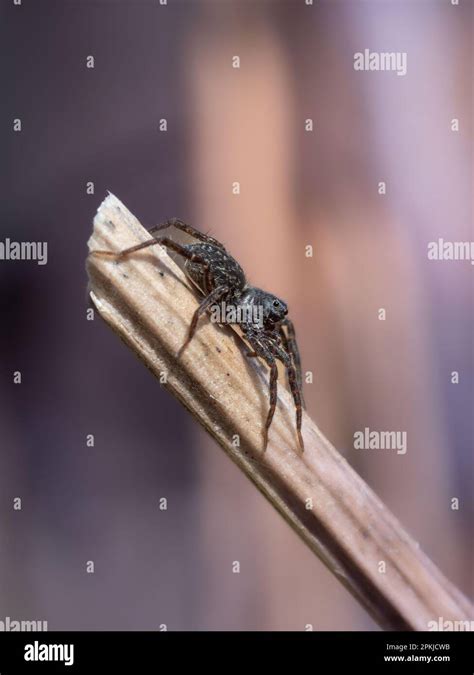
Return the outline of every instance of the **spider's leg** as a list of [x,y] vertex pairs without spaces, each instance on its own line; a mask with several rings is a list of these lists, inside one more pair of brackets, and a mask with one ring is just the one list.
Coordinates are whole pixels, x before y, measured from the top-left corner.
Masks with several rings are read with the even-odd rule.
[[259,340],[257,336],[247,333],[245,336],[254,351],[247,351],[247,356],[252,357],[260,357],[266,362],[270,369],[269,394],[269,409],[263,433],[264,441],[263,450],[266,450],[268,442],[268,434],[270,426],[272,422],[276,407],[277,399],[277,390],[278,370],[276,362],[271,350],[271,346]]
[[297,376],[297,372],[291,358],[289,358],[287,352],[282,353],[283,358],[280,357],[285,366],[287,371],[290,388],[293,398],[296,410],[296,425],[299,443],[303,452],[304,450],[304,443],[301,431],[302,423],[302,413],[303,407],[301,391]]
[[[191,226],[176,218],[172,218],[162,223],[151,227],[148,231],[150,234],[172,226],[179,230],[183,231],[201,241],[212,244],[220,248],[225,251],[225,250],[222,244],[216,240],[202,233]],[[208,288],[212,287],[210,276],[210,269],[209,264],[202,259],[201,262],[197,257],[191,258],[187,255],[181,253],[185,258],[199,262],[203,265]],[[176,248],[170,247],[171,248],[179,253]]]
[[296,410],[296,424],[299,443],[303,452],[304,450],[304,443],[301,431],[302,423],[302,412],[304,405],[303,397],[301,391],[300,386],[298,385],[295,368],[292,365],[288,370],[288,376],[291,390],[295,404]]
[[162,237],[160,238],[153,238],[131,247],[118,252],[99,250],[94,250],[89,253],[92,255],[102,257],[111,257],[120,260],[133,253],[151,246],[158,245],[164,246],[189,259],[206,265],[206,261],[200,256],[190,252],[183,246],[167,237]]
[[168,219],[168,220],[162,223],[151,226],[153,227],[148,228],[148,232],[151,234],[168,228],[174,225],[174,220],[176,219]]
[[264,434],[264,450],[265,452],[268,442],[268,432],[275,412],[277,400],[277,391],[278,369],[275,361],[272,356],[270,361],[267,357],[266,361],[270,368],[269,395],[269,402],[270,406],[265,425]]
[[[296,371],[296,379],[299,387],[301,400],[301,404],[304,410],[306,408],[303,393],[303,382],[301,366],[301,361],[298,347],[296,339],[296,335],[293,322],[288,318],[283,320],[280,327],[280,333],[283,343],[291,357]],[[286,326],[288,331],[288,336],[286,335],[283,326]]]
[[168,227],[173,226],[178,229],[203,242],[211,244],[225,250],[224,246],[220,242],[206,234],[203,233],[179,219],[173,217],[164,223],[151,227],[148,231],[152,233]]
[[105,251],[101,250],[94,250],[89,253],[99,257],[109,257],[114,258],[119,261],[124,259],[126,256],[154,245],[161,245],[175,252],[191,262],[195,262],[201,264],[207,277],[210,286],[210,278],[209,280],[210,269],[208,261],[202,256],[190,250],[184,246],[167,237],[161,237],[151,239],[129,248],[118,252]]
[[177,218],[169,218],[163,223],[158,223],[158,225],[153,225],[147,229],[149,234],[153,234],[153,232],[158,232],[161,230],[167,230],[168,228],[173,226],[176,219]]
[[195,311],[189,328],[188,335],[185,341],[178,352],[178,356],[180,356],[193,337],[200,316],[204,313],[217,301],[228,293],[229,288],[225,286],[221,286],[216,288],[207,296],[203,300]]
[[129,254],[134,252],[148,247],[160,243],[158,239],[151,239],[134,246],[117,252],[113,251],[99,250],[94,250],[90,251],[90,256],[103,257],[109,257],[117,260],[121,260]]
[[194,252],[189,250],[184,246],[167,237],[154,238],[118,252],[114,252],[101,250],[92,250],[89,255],[94,255],[100,257],[109,257],[114,258],[119,261],[124,259],[126,256],[154,245],[159,245],[164,246],[169,249],[180,255],[189,261],[198,263],[202,265],[206,274],[209,275],[209,263],[204,257]]

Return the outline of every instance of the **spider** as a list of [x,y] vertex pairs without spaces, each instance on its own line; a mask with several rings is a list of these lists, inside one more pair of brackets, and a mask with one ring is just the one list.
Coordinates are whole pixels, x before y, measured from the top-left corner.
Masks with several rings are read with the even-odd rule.
[[[239,326],[245,339],[251,347],[246,356],[262,358],[270,368],[269,391],[269,409],[263,432],[263,448],[265,452],[268,442],[268,432],[276,409],[278,372],[277,360],[281,361],[285,367],[296,411],[296,427],[300,447],[304,452],[304,444],[301,432],[302,420],[302,411],[305,406],[302,390],[301,364],[293,322],[287,317],[288,311],[286,303],[274,295],[248,284],[243,269],[219,241],[178,219],[174,218],[148,229],[150,235],[172,226],[190,235],[199,242],[183,245],[166,236],[154,237],[137,245],[118,252],[95,250],[90,253],[101,257],[112,257],[119,261],[131,254],[154,245],[161,245],[183,257],[185,274],[204,297],[195,311],[185,341],[179,351],[179,357],[193,337],[200,317],[218,303],[224,302],[236,310],[235,315],[240,319],[233,322]],[[260,320],[255,320],[256,313],[249,311],[258,308]]]

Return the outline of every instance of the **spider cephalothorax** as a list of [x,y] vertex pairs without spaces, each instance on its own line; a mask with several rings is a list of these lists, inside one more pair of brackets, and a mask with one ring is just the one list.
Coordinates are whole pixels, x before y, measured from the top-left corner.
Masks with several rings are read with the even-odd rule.
[[180,244],[166,236],[156,237],[117,253],[105,251],[91,251],[95,255],[115,257],[118,261],[132,253],[154,245],[161,245],[185,258],[184,272],[204,297],[195,312],[189,328],[187,338],[180,350],[180,354],[193,337],[200,316],[221,304],[233,310],[231,314],[233,318],[221,322],[238,324],[251,349],[246,355],[263,359],[270,368],[270,406],[264,429],[264,450],[267,445],[269,428],[275,411],[277,399],[278,359],[285,366],[296,410],[296,422],[299,444],[305,449],[301,432],[302,412],[304,405],[300,359],[293,324],[287,317],[288,309],[284,301],[269,293],[248,284],[243,269],[218,241],[177,219],[172,219],[149,229],[150,235],[172,226],[192,236],[198,243]]

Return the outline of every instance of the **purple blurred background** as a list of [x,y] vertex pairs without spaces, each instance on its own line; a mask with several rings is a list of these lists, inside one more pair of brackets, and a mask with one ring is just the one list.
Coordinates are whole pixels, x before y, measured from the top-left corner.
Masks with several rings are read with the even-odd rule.
[[[88,321],[84,261],[94,213],[109,189],[147,226],[176,215],[222,239],[247,271],[251,281],[287,299],[297,328],[304,369],[314,372],[314,383],[305,387],[308,409],[323,431],[392,510],[443,572],[467,594],[472,590],[472,515],[474,332],[472,267],[468,261],[429,261],[426,244],[433,240],[472,241],[472,2],[453,7],[449,0],[365,1],[201,1],[51,1],[1,1],[2,79],[1,131],[3,196],[0,240],[48,241],[48,263],[0,261],[2,298],[0,396],[0,618],[47,620],[50,629],[234,629],[378,629],[374,623],[172,397],[99,319]],[[408,453],[353,449],[353,433],[364,428],[407,430]],[[407,52],[408,73],[354,71],[354,53],[365,50]],[[22,132],[13,132],[13,119],[21,118]],[[168,511],[159,511],[160,497],[168,498]],[[13,384],[13,372],[21,370],[22,384]],[[460,131],[451,131],[451,119],[460,119]],[[94,561],[95,574],[86,573],[86,561]],[[379,181],[387,182],[386,195],[378,194]],[[231,573],[234,560],[240,561],[241,574]],[[312,259],[303,254],[309,243],[315,249]],[[16,496],[23,500],[20,512],[12,507]],[[232,194],[233,181],[240,182],[240,195]],[[94,56],[95,68],[86,68],[87,56]],[[378,320],[379,307],[387,311],[386,321]],[[86,445],[87,434],[94,434],[94,448]],[[452,384],[451,372],[459,371],[459,384]],[[233,56],[240,56],[240,68],[232,68]],[[159,131],[160,119],[167,119],[167,131]],[[459,510],[451,509],[451,499],[459,498]]]

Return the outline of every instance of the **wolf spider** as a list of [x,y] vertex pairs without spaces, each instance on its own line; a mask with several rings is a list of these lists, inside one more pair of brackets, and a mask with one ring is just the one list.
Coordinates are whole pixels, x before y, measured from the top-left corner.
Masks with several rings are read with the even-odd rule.
[[[301,430],[304,404],[300,358],[293,323],[287,316],[288,310],[284,301],[269,293],[248,284],[244,272],[241,267],[220,242],[178,219],[171,219],[148,230],[150,235],[172,226],[190,235],[199,242],[183,245],[174,241],[167,236],[155,237],[117,253],[97,250],[90,253],[103,257],[112,257],[119,261],[133,253],[154,245],[161,245],[185,258],[184,272],[204,297],[193,316],[186,339],[180,350],[179,355],[190,342],[195,332],[199,318],[215,304],[222,301],[238,310],[235,315],[247,317],[246,320],[236,321],[252,350],[247,352],[247,356],[262,358],[270,368],[269,395],[270,406],[263,432],[265,451],[268,441],[268,432],[276,409],[278,370],[276,360],[281,361],[285,367],[296,410],[296,427],[300,448],[305,450]],[[249,318],[254,308],[258,308],[263,319],[259,323]]]

